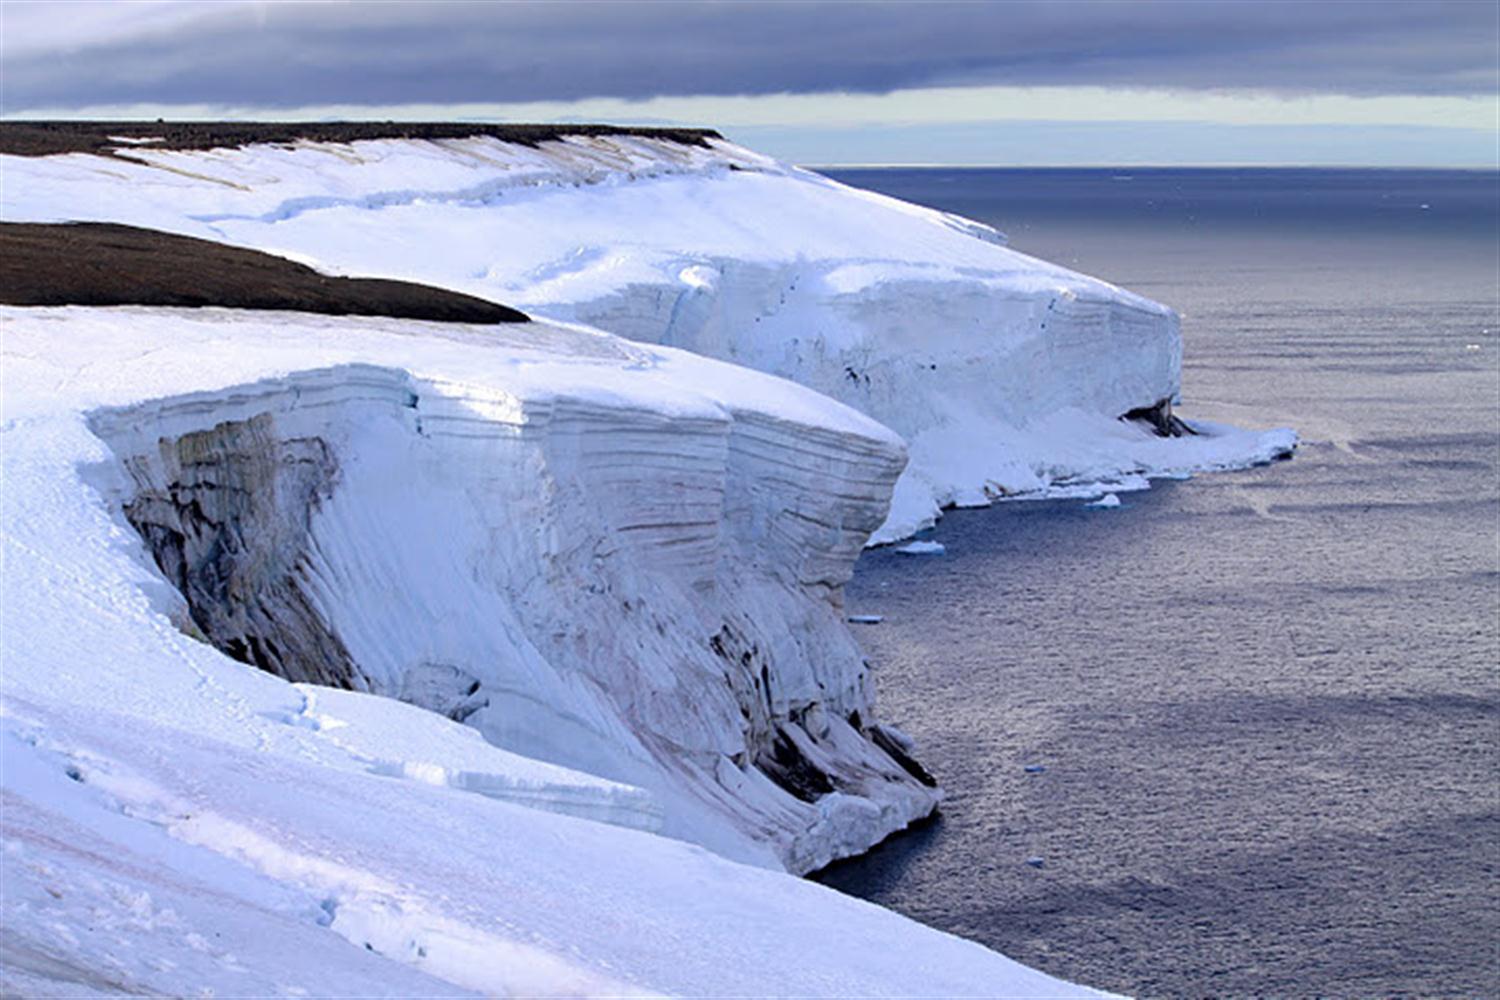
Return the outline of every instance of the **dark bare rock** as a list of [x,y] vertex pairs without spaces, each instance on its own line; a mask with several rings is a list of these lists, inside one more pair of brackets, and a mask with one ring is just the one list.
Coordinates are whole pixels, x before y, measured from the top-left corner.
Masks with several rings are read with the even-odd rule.
[[1119,417],[1121,421],[1138,423],[1148,429],[1157,436],[1167,438],[1197,436],[1198,432],[1172,412],[1172,401],[1169,396],[1149,406],[1133,409]]
[[126,465],[137,489],[123,513],[147,544],[159,568],[186,599],[192,621],[209,642],[230,657],[294,682],[361,690],[371,688],[338,636],[329,629],[308,590],[304,573],[312,515],[332,492],[339,471],[332,448],[318,437],[281,438],[271,414],[261,413],[245,421],[224,421],[211,429],[158,440],[154,446],[166,475],[164,481],[151,479],[152,463],[137,457]]
[[[364,140],[387,139],[443,140],[485,136],[531,147],[547,141],[576,136],[628,135],[702,147],[721,135],[712,129],[631,127],[596,124],[524,124],[368,122],[194,122],[14,120],[0,123],[0,155],[40,156],[79,152],[128,157],[132,147],[180,150],[199,150],[259,144],[286,144],[302,141],[345,143]],[[145,144],[120,142],[114,137],[151,141]]]
[[306,266],[275,255],[150,229],[103,223],[0,223],[0,304],[26,306],[86,305],[91,306],[147,305],[186,307],[215,306],[255,310],[287,310],[336,315],[359,315],[484,324],[527,322],[529,317],[515,309],[480,298],[412,282],[325,276]]

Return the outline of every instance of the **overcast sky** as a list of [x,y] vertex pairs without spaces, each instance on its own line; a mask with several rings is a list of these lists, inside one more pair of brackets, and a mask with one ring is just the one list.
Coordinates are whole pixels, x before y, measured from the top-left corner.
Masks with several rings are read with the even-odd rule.
[[0,4],[0,109],[7,117],[70,116],[596,120],[710,125],[764,150],[804,162],[1089,163],[1341,163],[1495,166],[1500,125],[1500,5],[1492,0],[1393,2],[1240,0],[915,3],[640,2],[468,3],[6,3]]

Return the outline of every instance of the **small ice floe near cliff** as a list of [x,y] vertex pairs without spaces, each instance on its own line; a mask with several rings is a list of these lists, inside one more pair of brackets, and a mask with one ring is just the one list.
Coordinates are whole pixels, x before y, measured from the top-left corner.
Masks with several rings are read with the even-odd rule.
[[494,136],[372,139],[336,143],[313,126],[321,140],[186,150],[136,142],[113,156],[82,154],[4,158],[3,213],[10,220],[95,219],[129,223],[293,255],[330,273],[413,279],[517,305],[532,314],[585,322],[636,340],[673,345],[790,378],[855,407],[900,433],[912,457],[874,541],[896,541],[931,523],[943,505],[980,506],[1005,497],[1054,495],[1059,485],[1250,465],[1290,453],[1296,436],[1193,423],[1196,434],[1162,437],[1163,420],[1119,421],[1123,415],[1167,412],[1178,397],[1182,347],[1177,317],[1170,309],[1127,291],[1008,249],[1003,236],[978,223],[848,187],[711,136],[575,135],[522,144]]
[[680,352],[545,323],[482,326],[210,309],[4,308],[0,621],[0,738],[4,738],[5,991],[250,995],[981,995],[1073,996],[1086,994],[979,947],[767,867],[806,869],[867,846],[935,806],[938,793],[903,734],[874,720],[867,669],[845,625],[840,592],[869,531],[880,523],[904,454],[898,438],[866,417],[794,385]]

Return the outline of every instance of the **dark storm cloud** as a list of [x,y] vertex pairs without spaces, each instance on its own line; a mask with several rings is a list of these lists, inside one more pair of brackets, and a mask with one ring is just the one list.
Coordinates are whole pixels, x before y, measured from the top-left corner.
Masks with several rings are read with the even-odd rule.
[[[924,85],[985,84],[1036,85],[1088,84],[1189,89],[1248,88],[1294,93],[1493,95],[1497,88],[1497,6],[1490,2],[1093,2],[1063,3],[715,3],[388,4],[197,6],[185,17],[145,32],[79,31],[76,40],[53,24],[47,45],[26,44],[28,22],[38,11],[8,3],[4,74],[4,110],[123,103],[214,103],[278,107],[330,104],[490,102],[832,91],[880,92]],[[70,16],[66,5],[51,8],[57,18]]]

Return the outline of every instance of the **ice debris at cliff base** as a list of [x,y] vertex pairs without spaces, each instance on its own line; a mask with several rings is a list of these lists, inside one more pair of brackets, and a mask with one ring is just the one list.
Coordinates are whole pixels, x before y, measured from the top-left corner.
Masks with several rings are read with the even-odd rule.
[[[911,469],[898,481],[892,501],[892,513],[872,537],[872,545],[894,542],[932,521],[934,506],[982,507],[999,501],[1092,498],[1104,493],[1149,489],[1151,479],[1181,479],[1198,472],[1238,470],[1290,457],[1299,442],[1295,431],[1285,428],[1257,432],[1210,421],[1188,420],[1194,435],[1166,439],[1137,423],[1099,416],[1077,409],[1066,409],[1020,427],[970,425],[971,435],[962,442],[942,434],[909,443],[914,454],[923,449],[929,458],[926,467]],[[947,486],[977,459],[993,473],[977,487],[959,490]]]
[[1168,439],[1122,434],[1116,418],[1179,398],[1182,343],[1176,315],[1162,304],[1010,249],[990,227],[840,184],[718,139],[697,146],[627,135],[596,135],[523,146],[483,137],[434,141],[399,139],[186,151],[133,147],[134,162],[102,156],[4,157],[3,215],[12,220],[108,219],[284,253],[333,273],[415,279],[517,305],[533,314],[582,321],[634,339],[673,345],[791,378],[875,417],[908,440],[911,458],[876,542],[897,541],[931,524],[943,507],[984,505],[999,497],[1049,493],[1058,484],[1107,481],[1127,474],[1244,467],[1289,444],[1291,432],[1232,432]]

